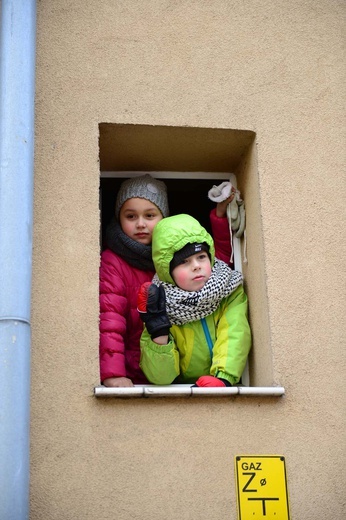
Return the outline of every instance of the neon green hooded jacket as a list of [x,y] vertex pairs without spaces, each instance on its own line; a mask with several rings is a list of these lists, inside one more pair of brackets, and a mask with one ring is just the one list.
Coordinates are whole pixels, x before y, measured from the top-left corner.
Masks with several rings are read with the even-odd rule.
[[[241,284],[233,292],[221,300],[216,310],[211,314],[200,320],[178,325],[173,325],[170,329],[168,345],[159,345],[153,341],[145,328],[141,338],[141,356],[140,365],[147,378],[152,384],[165,385],[173,383],[195,383],[198,378],[203,375],[210,375],[226,379],[232,384],[238,383],[244,370],[251,345],[251,334],[247,316],[247,297]],[[159,280],[175,285],[170,273],[169,266],[175,252],[180,250],[188,243],[205,242],[209,245],[212,265],[214,264],[214,246],[212,238],[202,226],[193,218],[188,215],[178,215],[163,219],[154,227],[152,247],[154,263]],[[208,346],[208,342],[205,330],[206,325],[208,330],[208,334],[212,344]]]

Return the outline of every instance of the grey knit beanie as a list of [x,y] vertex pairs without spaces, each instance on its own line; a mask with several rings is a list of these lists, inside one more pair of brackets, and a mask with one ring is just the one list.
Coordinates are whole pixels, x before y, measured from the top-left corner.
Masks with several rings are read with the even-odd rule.
[[151,175],[147,174],[141,176],[128,179],[122,183],[116,198],[115,209],[115,215],[118,220],[120,211],[123,204],[130,198],[143,198],[150,201],[158,207],[164,217],[169,216],[169,211],[167,195],[167,189],[165,183],[152,177]]

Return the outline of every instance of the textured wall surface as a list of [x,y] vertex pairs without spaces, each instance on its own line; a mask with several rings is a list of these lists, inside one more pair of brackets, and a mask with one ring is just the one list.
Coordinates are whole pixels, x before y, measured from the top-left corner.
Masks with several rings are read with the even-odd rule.
[[[38,2],[33,293],[32,331],[31,520],[94,519],[139,520],[237,518],[233,462],[235,454],[278,454],[286,456],[292,520],[340,520],[345,517],[344,473],[345,459],[345,354],[345,110],[345,3],[341,0],[267,0],[244,2],[233,0],[121,0],[58,0]],[[99,122],[240,129],[256,132],[265,283],[268,296],[270,343],[274,383],[286,387],[286,397],[278,399],[124,400],[96,400],[91,392],[98,379],[99,166],[98,157],[98,126]]]

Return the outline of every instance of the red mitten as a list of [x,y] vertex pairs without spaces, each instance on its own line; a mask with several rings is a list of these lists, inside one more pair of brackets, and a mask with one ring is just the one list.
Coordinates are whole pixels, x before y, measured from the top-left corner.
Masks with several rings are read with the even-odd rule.
[[199,387],[220,387],[233,386],[226,379],[218,378],[213,376],[207,375],[203,376],[201,376],[196,382],[194,386]]
[[147,306],[148,292],[151,282],[146,282],[141,285],[138,295],[138,299],[137,306],[139,312],[144,312],[144,314],[147,310]]

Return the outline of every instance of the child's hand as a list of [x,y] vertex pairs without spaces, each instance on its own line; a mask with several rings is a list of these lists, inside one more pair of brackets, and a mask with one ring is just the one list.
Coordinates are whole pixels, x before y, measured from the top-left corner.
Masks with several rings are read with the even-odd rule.
[[235,195],[236,191],[236,190],[232,185],[231,193],[229,197],[225,200],[219,203],[217,203],[216,208],[216,216],[220,218],[222,218],[226,216],[227,208],[228,204],[232,201]]
[[194,386],[199,387],[220,387],[233,386],[226,379],[214,377],[215,376],[205,375],[206,376],[201,376],[196,382]]
[[115,377],[111,378],[108,378],[103,381],[103,385],[107,387],[132,387],[134,386],[132,382],[129,378],[123,377]]
[[153,340],[161,336],[168,336],[171,325],[166,312],[166,301],[164,289],[162,285],[158,286],[149,282],[145,282],[141,287],[138,296],[138,309],[140,317],[145,324],[149,334]]

